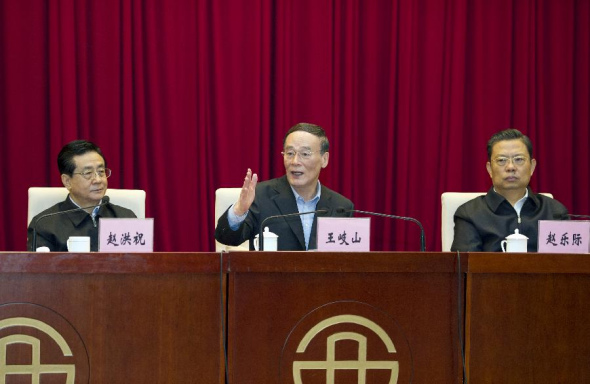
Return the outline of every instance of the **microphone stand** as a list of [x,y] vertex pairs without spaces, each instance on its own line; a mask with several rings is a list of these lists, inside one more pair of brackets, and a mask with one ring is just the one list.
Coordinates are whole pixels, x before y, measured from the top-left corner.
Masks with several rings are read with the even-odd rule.
[[104,202],[100,204],[95,205],[86,207],[80,207],[63,211],[51,213],[41,216],[35,220],[33,227],[33,231],[32,246],[31,252],[36,252],[37,234],[37,226],[39,222],[43,219],[54,216],[64,214],[81,210],[92,209],[109,204],[110,200],[108,196],[103,197]]
[[572,218],[586,219],[586,220],[590,219],[590,215],[580,215],[570,214],[566,214],[562,216]]
[[421,223],[417,220],[413,218],[409,217],[377,213],[373,212],[358,210],[351,210],[339,209],[338,212],[352,212],[388,218],[399,219],[416,223],[420,228],[420,238],[421,252],[425,252],[425,234],[424,229]]

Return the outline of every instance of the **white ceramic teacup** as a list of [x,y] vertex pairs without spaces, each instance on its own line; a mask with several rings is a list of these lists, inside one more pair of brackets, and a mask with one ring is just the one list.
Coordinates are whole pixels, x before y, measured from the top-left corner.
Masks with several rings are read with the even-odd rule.
[[70,236],[67,242],[67,247],[69,252],[90,252],[90,236]]
[[[265,227],[263,234],[264,238],[263,243],[263,251],[278,251],[278,235],[274,234],[275,233],[270,232],[268,227]],[[255,250],[259,251],[259,235],[256,235],[253,241]]]
[[519,234],[519,230],[515,228],[515,233],[506,237],[506,240],[501,241],[501,247],[503,252],[510,252],[527,253],[527,245],[528,237],[521,234]]

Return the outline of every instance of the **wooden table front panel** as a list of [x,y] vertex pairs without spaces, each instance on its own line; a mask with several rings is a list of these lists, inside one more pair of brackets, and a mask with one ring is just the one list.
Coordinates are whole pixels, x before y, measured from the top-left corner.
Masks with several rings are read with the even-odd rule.
[[469,257],[468,291],[466,317],[466,346],[469,383],[590,383],[590,258],[586,255],[528,254],[524,255],[480,254],[471,253]]
[[[223,383],[220,311],[220,284],[216,254],[142,255],[106,255],[102,254],[70,255],[49,254],[45,255],[15,254],[0,256],[0,320],[8,320],[22,317],[36,319],[53,327],[64,336],[75,356],[68,358],[51,346],[55,343],[43,332],[25,327],[12,327],[0,329],[0,339],[15,332],[38,337],[41,341],[41,365],[77,363],[76,383],[120,384],[141,383]],[[25,344],[13,344],[5,349],[9,364],[31,364],[33,349]],[[31,383],[31,375],[14,375],[7,375],[7,383]],[[44,374],[42,383],[65,383],[63,374]]]
[[[352,369],[336,369],[334,373],[335,383],[460,383],[462,378],[458,332],[460,314],[457,307],[457,279],[454,255],[375,253],[363,254],[313,253],[280,253],[231,254],[229,304],[230,383],[294,383],[294,360],[326,365],[328,344],[325,338],[332,333],[352,331],[367,335],[367,361],[380,363],[383,359],[382,341],[362,326],[341,324],[331,326],[317,333],[316,348],[309,353],[296,353],[297,346],[311,328],[322,321],[346,314],[367,318],[381,326],[393,341],[396,351],[393,358],[399,365],[399,375],[396,381],[389,381],[391,377],[386,369],[370,369],[366,371],[366,381],[359,381],[360,372],[354,368],[356,360],[361,360],[358,343],[349,340],[336,343],[335,362],[352,361]],[[320,368],[302,370],[302,384],[329,383],[327,369]]]

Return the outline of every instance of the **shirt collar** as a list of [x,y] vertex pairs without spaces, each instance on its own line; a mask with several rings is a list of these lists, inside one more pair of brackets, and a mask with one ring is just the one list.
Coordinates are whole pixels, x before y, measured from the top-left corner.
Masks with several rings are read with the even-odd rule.
[[[96,217],[100,208],[100,204],[102,204],[102,199],[101,199],[97,206],[96,205],[91,213],[92,218],[93,217]],[[84,208],[77,204],[71,197],[71,195],[68,195],[68,197],[71,203],[75,205],[78,208]]]
[[515,203],[514,207],[516,211],[520,214],[522,207],[526,201],[526,200],[528,197],[528,187],[525,192],[525,195]]
[[[316,193],[314,197],[307,202],[318,202],[321,196],[321,185],[319,181],[318,179]],[[294,186],[290,186],[295,196],[296,200],[301,202],[306,203],[304,199],[299,195],[293,187]]]
[[[502,202],[507,201],[503,196],[496,192],[493,186],[488,193],[485,198],[487,202],[489,207],[495,212],[502,203]],[[537,197],[532,192],[528,186],[525,193],[525,194],[517,203],[521,203],[523,207],[526,202],[529,198],[535,206],[539,206],[539,201]]]

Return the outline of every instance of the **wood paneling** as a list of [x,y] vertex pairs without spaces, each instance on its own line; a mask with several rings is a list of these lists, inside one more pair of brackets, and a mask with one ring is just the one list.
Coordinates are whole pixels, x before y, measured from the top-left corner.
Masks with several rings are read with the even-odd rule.
[[[106,254],[92,253],[83,255],[67,254],[0,254],[0,319],[29,316],[50,324],[69,337],[69,344],[78,345],[70,362],[87,353],[90,382],[83,374],[83,367],[78,370],[76,383],[217,383],[222,382],[222,370],[219,254]],[[57,350],[53,354],[44,352],[51,343],[43,342],[42,364],[69,363]],[[12,350],[15,363],[29,360],[30,350],[17,345]],[[14,328],[0,330],[0,338],[14,332]],[[72,335],[77,333],[84,344],[80,347]],[[29,335],[31,331],[21,327],[15,329]]]
[[466,348],[470,383],[586,383],[590,381],[590,259],[587,255],[529,254],[474,254],[469,254],[469,268],[467,289]]
[[[454,254],[383,253],[253,253],[231,254],[229,302],[229,332],[231,383],[293,383],[293,361],[326,361],[327,338],[331,334],[353,330],[368,337],[367,361],[396,360],[399,364],[399,383],[460,383],[462,375],[458,332],[459,322],[462,317],[458,312],[456,263]],[[317,341],[303,354],[294,353],[298,344],[312,327],[323,320],[340,315],[360,316],[375,322],[391,337],[397,351],[393,358],[379,349],[382,344],[374,334],[361,326],[342,324],[325,329],[317,335]],[[354,361],[359,359],[358,345],[353,342],[336,343],[336,360]],[[336,370],[337,383],[357,383],[358,372],[352,368],[348,370]],[[319,369],[305,371],[305,383],[326,383],[326,370]],[[386,370],[369,370],[367,374],[368,382],[388,382]]]

